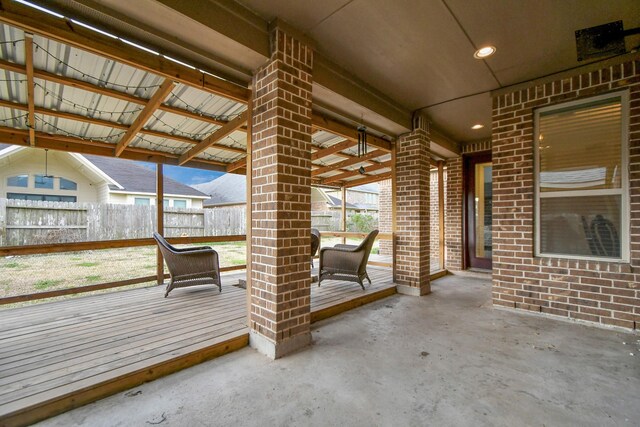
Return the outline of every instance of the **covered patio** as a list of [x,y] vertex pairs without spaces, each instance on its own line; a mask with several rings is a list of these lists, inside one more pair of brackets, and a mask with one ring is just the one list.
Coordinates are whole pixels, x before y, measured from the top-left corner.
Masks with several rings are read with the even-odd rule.
[[[432,283],[433,295],[425,301],[396,295],[313,325],[314,350],[296,353],[275,363],[248,348],[199,365],[50,419],[40,424],[46,427],[88,425],[99,427],[117,424],[145,425],[162,421],[168,425],[336,425],[347,419],[350,426],[393,425],[401,424],[410,426],[455,424],[504,426],[577,425],[588,426],[633,425],[640,415],[636,393],[640,385],[640,366],[630,352],[637,352],[639,336],[491,308],[491,282],[485,279],[449,276]],[[276,409],[273,399],[281,399]]]
[[[220,295],[215,286],[178,289],[166,301],[163,297],[164,288],[157,286],[83,297],[2,311],[0,335],[3,345],[0,351],[0,417],[6,425],[29,423],[41,418],[67,410],[221,355],[246,347],[248,342],[246,291],[238,286],[238,281],[247,277],[242,271],[223,274],[223,291]],[[311,288],[311,321],[315,322],[396,293],[390,270],[374,266],[369,272],[374,283],[363,292],[357,284],[330,280]]]
[[[324,2],[238,0],[224,1],[0,1],[0,273],[0,426],[22,426],[44,420],[52,425],[94,424],[305,424],[408,425],[633,424],[640,414],[634,400],[640,376],[640,60],[640,4],[627,0],[611,5],[594,0],[572,3],[436,0],[407,2],[348,0]],[[321,245],[356,244],[377,229],[376,246],[363,252],[371,285],[327,279],[318,288],[312,250],[314,191],[332,192],[330,217],[339,224],[321,232]],[[152,233],[179,247],[203,245],[216,249],[221,260],[222,292],[211,286],[176,289],[164,299],[162,286],[170,276]],[[205,206],[210,195],[196,188],[213,173],[242,175],[246,195],[239,210]],[[374,183],[380,187],[376,218],[353,217],[346,210],[367,210],[348,200],[351,189]],[[335,273],[365,277],[363,260],[357,273],[336,267]],[[189,186],[173,179],[171,173],[189,173]]]

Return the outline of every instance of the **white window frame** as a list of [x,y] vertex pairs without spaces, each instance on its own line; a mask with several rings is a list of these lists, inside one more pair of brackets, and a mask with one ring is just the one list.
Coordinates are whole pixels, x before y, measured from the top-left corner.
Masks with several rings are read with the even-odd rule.
[[[629,94],[628,90],[624,90],[540,108],[535,110],[534,117],[534,133],[533,137],[534,153],[534,252],[536,257],[554,258],[626,263],[630,262],[630,210],[629,177]],[[540,193],[539,181],[540,172],[539,149],[538,141],[540,114],[542,113],[576,107],[594,102],[619,98],[621,105],[621,124],[622,128],[621,155],[621,178],[622,184],[620,189],[578,190]],[[540,249],[540,198],[587,196],[598,196],[600,195],[621,195],[621,229],[619,234],[621,247],[621,258],[546,253],[542,253]]]

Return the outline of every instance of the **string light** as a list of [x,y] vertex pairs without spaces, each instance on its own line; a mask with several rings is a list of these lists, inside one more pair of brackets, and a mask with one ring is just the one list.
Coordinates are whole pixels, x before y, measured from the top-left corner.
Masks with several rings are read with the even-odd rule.
[[56,56],[50,52],[45,48],[34,41],[34,45],[36,49],[42,49],[47,55],[56,60],[59,64],[64,66],[75,71],[80,74],[82,74],[83,78],[87,78],[92,79],[97,82],[103,85],[107,86],[124,88],[128,90],[144,89],[144,90],[157,88],[161,86],[159,84],[146,86],[128,85],[124,85],[116,83],[111,82],[91,75],[71,65],[60,58]]
[[[0,122],[5,123],[11,122],[14,121],[21,121],[21,119],[26,118],[28,115],[28,113],[25,113],[25,114],[17,116],[1,119],[0,118]],[[11,107],[7,107],[5,108],[9,108]]]
[[[188,111],[210,119],[222,121],[228,121],[240,116],[244,110],[237,113],[225,115],[211,115],[207,113],[192,107],[188,102],[183,100],[180,96],[172,92],[170,95],[171,97],[177,99],[181,103],[182,103],[184,108]],[[214,96],[210,95],[209,100]]]
[[41,88],[45,92],[45,96],[51,97],[65,104],[81,110],[86,111],[90,113],[104,115],[108,115],[111,117],[115,115],[134,114],[140,112],[143,108],[143,107],[133,110],[111,111],[101,110],[94,108],[90,108],[56,94],[52,91],[49,90],[44,86],[37,82],[34,82],[34,85]]
[[35,120],[42,123],[47,126],[51,127],[58,132],[60,132],[66,136],[76,137],[82,140],[90,140],[108,142],[113,142],[112,139],[121,137],[127,132],[123,131],[103,137],[98,136],[94,136],[90,137],[72,132],[70,132],[55,125],[35,115]]
[[24,38],[20,39],[12,40],[6,40],[0,41],[0,45],[4,45],[11,44],[15,47],[17,43],[25,41],[24,40]]

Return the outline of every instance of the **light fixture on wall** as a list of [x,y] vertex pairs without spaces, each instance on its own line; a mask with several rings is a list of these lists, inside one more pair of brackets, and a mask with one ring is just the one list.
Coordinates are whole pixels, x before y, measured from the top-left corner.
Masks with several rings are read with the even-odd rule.
[[360,157],[366,154],[367,154],[367,135],[366,130],[367,130],[366,126],[362,125],[361,125],[357,127],[358,142],[357,147],[358,153],[358,157]]

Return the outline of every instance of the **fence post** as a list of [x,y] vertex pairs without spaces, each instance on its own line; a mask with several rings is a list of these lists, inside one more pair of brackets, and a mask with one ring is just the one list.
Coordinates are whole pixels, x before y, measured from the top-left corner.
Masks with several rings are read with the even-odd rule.
[[6,239],[6,215],[7,199],[0,198],[0,245],[3,246],[7,244]]

